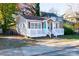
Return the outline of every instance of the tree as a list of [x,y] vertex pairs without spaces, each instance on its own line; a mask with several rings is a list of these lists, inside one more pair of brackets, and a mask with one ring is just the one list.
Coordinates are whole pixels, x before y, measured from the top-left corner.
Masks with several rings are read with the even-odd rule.
[[39,3],[35,3],[36,15],[36,16],[40,16],[40,4]]
[[64,12],[69,14],[74,13],[79,13],[79,4],[75,3],[68,3],[70,4],[66,4],[67,8],[68,9]]
[[19,11],[26,15],[39,16],[40,16],[40,4],[38,3],[20,3],[18,5],[17,3],[18,10],[21,10]]
[[16,10],[16,4],[10,3],[0,3],[0,10],[2,15],[2,19],[3,21],[1,25],[3,32],[6,32],[9,28],[15,24],[15,23],[13,19],[12,15]]
[[0,27],[1,29],[2,20],[3,18],[0,10]]

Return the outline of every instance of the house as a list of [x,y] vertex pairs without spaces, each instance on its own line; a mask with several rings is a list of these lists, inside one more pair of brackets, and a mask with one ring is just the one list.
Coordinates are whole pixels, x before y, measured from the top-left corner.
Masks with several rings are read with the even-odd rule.
[[64,14],[64,18],[68,23],[69,21],[69,24],[73,26],[75,32],[78,33],[79,33],[79,13],[75,11],[73,12],[66,13]]
[[[30,16],[20,15],[20,14],[15,17],[16,23],[16,29],[18,33],[24,35],[24,36],[33,37],[43,37],[49,35],[51,38],[51,35],[57,36],[60,35],[64,35],[63,21],[61,17],[57,17],[59,16],[53,14],[52,12],[52,14],[50,13],[48,14],[47,15],[49,16],[50,14],[50,17],[48,17],[45,15],[47,14],[43,15],[44,17],[40,16],[42,17],[34,16]],[[46,17],[45,17],[45,16],[46,16]]]
[[79,14],[76,12],[72,12],[70,13],[65,13],[63,17],[64,17],[64,19],[68,21],[73,23],[77,23],[79,20]]

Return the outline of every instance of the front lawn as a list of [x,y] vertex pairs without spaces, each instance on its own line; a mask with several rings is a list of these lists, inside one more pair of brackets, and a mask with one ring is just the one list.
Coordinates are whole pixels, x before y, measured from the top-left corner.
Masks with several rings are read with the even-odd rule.
[[24,41],[24,38],[19,38],[15,36],[16,37],[10,37],[6,36],[2,37],[4,36],[0,36],[0,49],[4,49],[15,48],[25,46],[33,45],[31,40],[27,40],[26,38]]
[[12,41],[14,42],[2,40],[2,42],[0,39],[0,47],[19,47],[28,45],[28,44],[24,42],[20,42]]
[[79,40],[79,35],[75,34],[71,35],[67,35],[59,36],[59,38],[68,39]]

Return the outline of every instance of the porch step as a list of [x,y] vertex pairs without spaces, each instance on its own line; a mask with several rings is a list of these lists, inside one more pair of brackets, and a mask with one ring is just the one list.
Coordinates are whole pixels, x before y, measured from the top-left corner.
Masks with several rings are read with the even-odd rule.
[[[54,38],[54,36],[55,35],[51,34],[51,38]],[[48,34],[47,37],[50,37]]]

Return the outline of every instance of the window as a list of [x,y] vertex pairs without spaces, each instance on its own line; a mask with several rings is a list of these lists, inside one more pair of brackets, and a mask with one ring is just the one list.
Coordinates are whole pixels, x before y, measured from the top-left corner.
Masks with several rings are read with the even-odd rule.
[[34,23],[30,23],[30,28],[34,29],[35,25]]
[[41,24],[39,23],[31,22],[30,24],[30,28],[33,29],[40,29],[41,28]]
[[39,29],[41,28],[41,24],[39,22],[37,25]]
[[56,23],[56,28],[63,28],[63,23],[59,22]]
[[60,28],[63,28],[63,23],[60,22]]
[[40,29],[41,28],[41,24],[40,23],[36,23],[35,26],[35,28]]
[[35,28],[38,28],[38,23],[35,23],[34,27],[35,25]]

